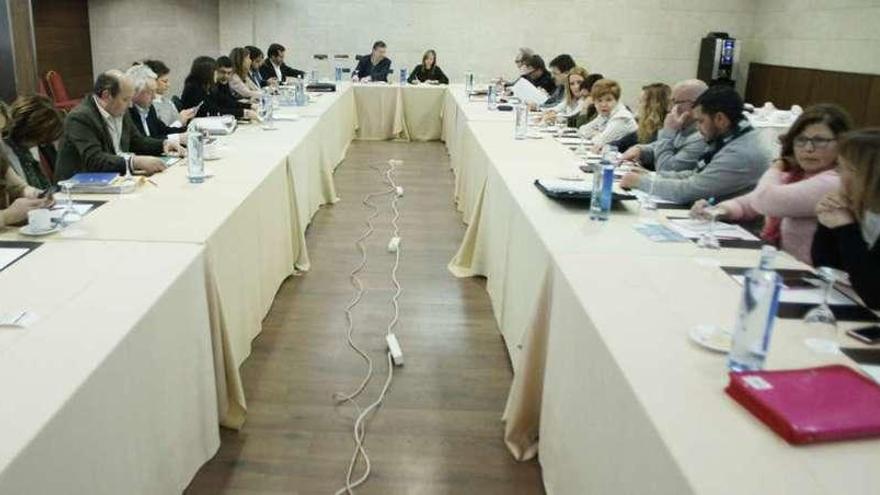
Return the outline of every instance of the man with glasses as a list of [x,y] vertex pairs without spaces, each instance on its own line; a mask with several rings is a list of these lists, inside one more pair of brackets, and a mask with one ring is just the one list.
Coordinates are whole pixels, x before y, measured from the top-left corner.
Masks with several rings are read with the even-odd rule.
[[651,143],[632,147],[622,155],[622,159],[636,162],[645,167],[660,171],[676,171],[693,170],[706,150],[706,143],[698,130],[696,121],[693,116],[694,103],[708,88],[705,82],[695,79],[678,82],[672,89],[672,107],[665,120],[663,128],[659,131],[657,139]]
[[689,205],[699,199],[710,198],[720,201],[744,194],[752,190],[771,162],[771,151],[761,144],[760,138],[743,114],[743,100],[732,88],[717,86],[706,90],[694,103],[693,116],[700,133],[708,145],[693,170],[677,171],[660,171],[654,178],[647,174],[630,172],[621,179],[621,188],[636,188],[644,192],[651,192],[660,199],[679,204]]

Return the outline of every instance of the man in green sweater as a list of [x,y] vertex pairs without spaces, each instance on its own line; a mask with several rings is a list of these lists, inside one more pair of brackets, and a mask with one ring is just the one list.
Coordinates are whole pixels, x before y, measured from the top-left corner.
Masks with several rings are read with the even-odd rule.
[[56,166],[56,178],[63,181],[80,172],[114,172],[122,174],[133,173],[151,175],[164,170],[164,163],[156,156],[164,154],[182,153],[182,149],[174,142],[146,137],[139,133],[134,125],[128,112],[134,90],[131,80],[120,71],[112,70],[100,74],[95,82],[93,94],[85,98],[65,119],[65,131]]

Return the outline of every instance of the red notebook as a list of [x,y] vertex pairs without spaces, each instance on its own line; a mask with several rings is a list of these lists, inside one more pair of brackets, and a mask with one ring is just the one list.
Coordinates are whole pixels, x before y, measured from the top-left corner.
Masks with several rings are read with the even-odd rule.
[[843,365],[835,365],[808,369],[730,373],[730,382],[726,390],[728,394],[791,444],[800,444],[880,436],[880,387],[868,378]]

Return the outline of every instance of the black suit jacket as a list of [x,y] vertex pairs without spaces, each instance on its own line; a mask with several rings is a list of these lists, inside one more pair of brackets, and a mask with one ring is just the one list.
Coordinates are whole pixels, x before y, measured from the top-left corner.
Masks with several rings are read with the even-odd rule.
[[377,64],[373,65],[370,54],[361,57],[356,67],[355,72],[358,78],[362,79],[368,76],[370,77],[372,81],[380,81],[387,82],[387,78],[391,71],[391,60],[386,57]]
[[[273,66],[270,60],[268,58],[260,68],[260,74],[262,77],[265,85],[270,78],[277,78],[277,75]],[[305,72],[293,68],[283,63],[280,67],[283,79],[290,77],[295,78],[301,77],[305,78]],[[281,83],[284,81],[279,81],[277,82]]]
[[[112,140],[93,97],[89,95],[66,117],[64,125],[64,136],[60,149],[56,166],[56,180],[64,180],[80,172],[113,172],[125,174],[126,170],[125,160],[115,153]],[[120,143],[120,151],[144,155],[161,155],[163,151],[163,140],[143,136],[137,131],[129,113],[125,112]]]
[[228,84],[224,85],[215,85],[209,93],[202,86],[191,83],[186,83],[181,98],[184,108],[191,108],[203,103],[195,116],[199,117],[225,115],[232,115],[238,119],[243,117],[243,109],[250,108],[250,104],[245,104],[239,103],[231,93]]
[[134,104],[129,108],[129,113],[137,130],[143,135],[159,139],[166,139],[168,135],[186,132],[186,127],[168,126],[158,118],[155,107],[151,105],[146,119],[149,133],[145,132],[140,113]]

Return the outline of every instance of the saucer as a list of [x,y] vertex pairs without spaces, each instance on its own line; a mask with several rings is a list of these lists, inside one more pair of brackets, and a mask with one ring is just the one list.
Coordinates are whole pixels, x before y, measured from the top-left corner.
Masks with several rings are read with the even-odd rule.
[[47,230],[33,230],[30,225],[26,225],[18,229],[20,233],[26,236],[35,237],[43,236],[55,233],[61,230],[61,227],[57,225]]
[[729,353],[732,343],[732,335],[720,327],[712,325],[700,325],[693,328],[688,334],[691,340],[704,348],[720,353]]

